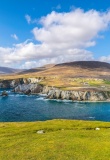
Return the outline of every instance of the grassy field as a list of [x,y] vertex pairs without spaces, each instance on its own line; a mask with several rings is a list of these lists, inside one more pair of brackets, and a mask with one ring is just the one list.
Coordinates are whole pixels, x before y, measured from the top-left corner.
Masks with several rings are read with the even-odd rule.
[[54,76],[56,77],[52,76],[54,77],[45,77],[45,79],[43,79],[40,83],[40,84],[50,86],[56,87],[61,89],[62,90],[77,90],[79,89],[80,91],[82,87],[82,89],[87,88],[94,88],[94,87],[101,90],[110,90],[110,81],[108,80],[109,81],[101,79],[89,78],[67,78],[60,76]]
[[[16,123],[0,123],[0,160],[110,160],[110,123],[104,122],[92,122],[86,121],[64,120],[53,120],[51,121],[40,122]],[[43,134],[38,134],[37,131],[39,130],[43,130],[46,132]],[[97,126],[101,130],[96,130]]]

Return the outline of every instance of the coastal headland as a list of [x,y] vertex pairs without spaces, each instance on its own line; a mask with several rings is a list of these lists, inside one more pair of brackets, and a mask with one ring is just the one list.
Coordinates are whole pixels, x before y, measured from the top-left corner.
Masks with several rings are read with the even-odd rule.
[[11,74],[5,74],[0,76],[0,88],[12,88],[13,92],[28,94],[28,95],[33,94],[46,94],[46,98],[53,99],[59,99],[63,100],[65,99],[75,101],[109,101],[110,99],[110,64],[104,62],[90,61],[80,61],[76,62],[73,62],[54,65],[48,65],[34,69],[26,70],[19,72]]

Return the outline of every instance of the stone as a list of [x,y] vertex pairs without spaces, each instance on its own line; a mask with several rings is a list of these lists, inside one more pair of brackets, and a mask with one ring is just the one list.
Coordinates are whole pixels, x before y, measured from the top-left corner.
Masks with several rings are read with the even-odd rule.
[[46,132],[44,130],[41,130],[37,131],[37,134],[44,134]]
[[95,128],[95,130],[100,130],[100,128]]
[[8,93],[5,91],[3,91],[1,95],[2,96],[8,96]]
[[27,90],[24,92],[26,95],[30,95],[31,94],[31,90],[29,90],[31,89]]

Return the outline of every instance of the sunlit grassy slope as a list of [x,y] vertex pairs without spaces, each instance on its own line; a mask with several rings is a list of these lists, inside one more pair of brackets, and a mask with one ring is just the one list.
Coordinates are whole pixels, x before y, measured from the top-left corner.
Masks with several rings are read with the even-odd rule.
[[[15,123],[0,123],[0,160],[110,160],[110,123],[100,122],[75,121],[73,120],[54,120],[50,121],[41,122]],[[37,131],[39,130],[43,130],[46,132],[43,134],[38,134]],[[97,126],[101,130],[96,130]]]
[[102,62],[88,61],[83,61],[81,62],[75,62],[67,63],[56,65],[51,65],[38,68],[34,69],[30,69],[30,70],[14,74],[4,75],[0,75],[0,79],[2,80],[5,79],[10,79],[25,78],[34,77],[39,78],[39,76],[42,80],[40,83],[44,85],[52,86],[60,88],[66,90],[75,90],[74,86],[75,87],[80,87],[84,88],[94,87],[105,90],[110,90],[109,88],[110,86],[110,64]]

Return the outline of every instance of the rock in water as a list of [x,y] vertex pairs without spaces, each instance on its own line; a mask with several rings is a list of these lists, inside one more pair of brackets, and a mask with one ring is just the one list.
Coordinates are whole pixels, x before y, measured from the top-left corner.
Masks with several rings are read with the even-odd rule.
[[8,93],[5,91],[3,91],[1,95],[2,96],[8,96]]
[[29,95],[31,94],[31,90],[29,89],[25,91],[24,94]]

